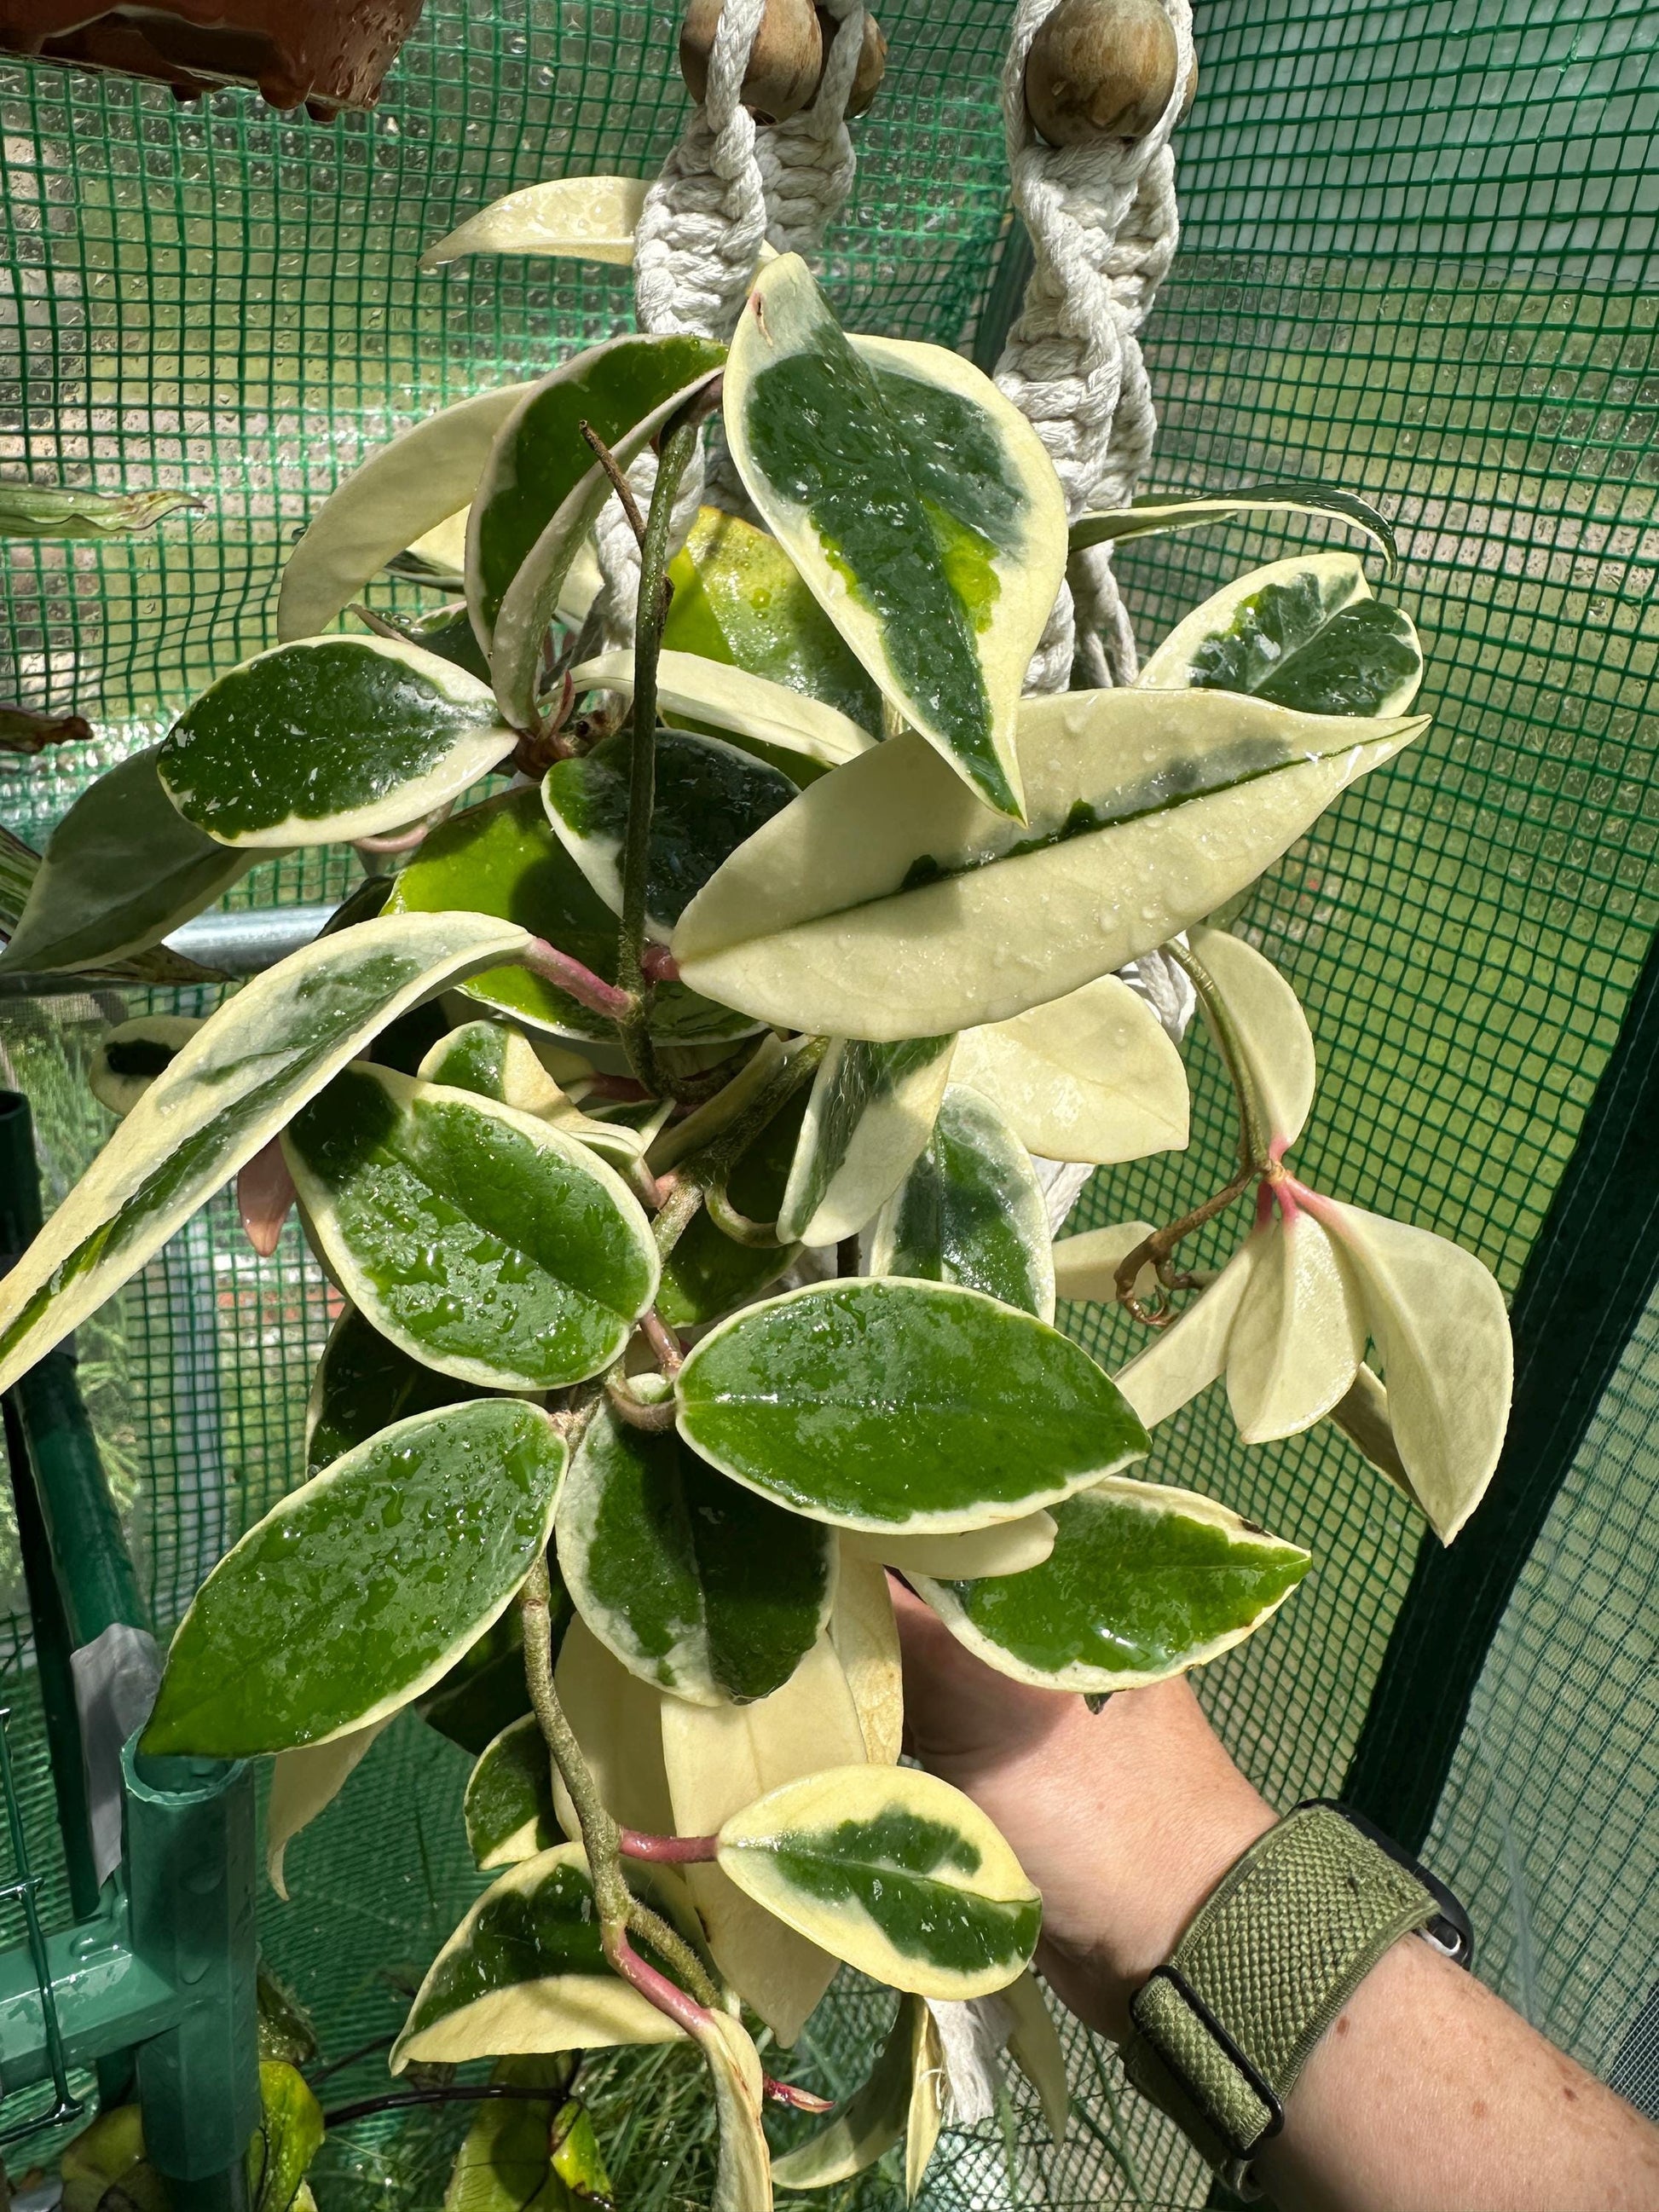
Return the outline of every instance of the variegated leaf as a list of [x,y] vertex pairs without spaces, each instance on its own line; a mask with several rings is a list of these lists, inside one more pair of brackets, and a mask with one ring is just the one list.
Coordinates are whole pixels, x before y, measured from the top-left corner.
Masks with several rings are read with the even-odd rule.
[[878,1560],[908,1578],[917,1574],[943,1578],[972,1578],[1021,1573],[1045,1560],[1054,1547],[1055,1522],[1048,1511],[1038,1511],[984,1528],[950,1534],[904,1536],[843,1529],[841,1537],[843,1557]]
[[281,1751],[276,1757],[265,1813],[266,1871],[273,1889],[285,1903],[290,1895],[285,1881],[285,1856],[289,1844],[331,1802],[396,1715],[389,1712],[361,1729],[323,1742]]
[[562,1840],[553,1795],[550,1754],[538,1720],[532,1712],[512,1722],[480,1753],[467,1782],[462,1808],[467,1838],[476,1864],[485,1872],[520,1863],[555,1847]]
[[921,1037],[884,1046],[840,1039],[832,1043],[816,1074],[777,1221],[780,1239],[822,1245],[851,1236],[870,1222],[926,1146],[948,1081],[955,1039],[945,1036]]
[[1382,548],[1389,570],[1397,563],[1398,550],[1390,524],[1372,505],[1355,494],[1312,479],[1287,478],[1264,482],[1221,494],[1152,493],[1138,496],[1125,508],[1085,512],[1070,526],[1069,546],[1073,554],[1096,545],[1148,535],[1182,532],[1256,515],[1316,514],[1336,517],[1366,532]]
[[117,1025],[100,1040],[88,1072],[88,1085],[94,1097],[112,1112],[125,1117],[149,1087],[167,1069],[202,1024],[198,1018],[149,1014]]
[[[728,733],[738,739],[793,754],[827,768],[836,766],[872,747],[879,733],[879,721],[874,734],[831,705],[766,678],[691,653],[665,648],[659,660],[659,709]],[[579,665],[571,673],[576,689],[603,688],[632,697],[635,661],[631,650],[615,650]]]
[[424,251],[418,265],[423,273],[476,254],[580,258],[624,266],[633,263],[635,232],[648,187],[648,179],[600,175],[560,178],[516,190],[492,202]]
[[902,1670],[896,1622],[884,1568],[877,1560],[859,1555],[847,1533],[841,1534],[836,1598],[829,1625],[830,1642],[844,1672],[857,1713],[869,1763],[894,1765],[901,1754],[903,1719]]
[[1105,1165],[1187,1146],[1190,1101],[1182,1056],[1150,1006],[1115,975],[1108,975],[1009,1020],[966,1030],[959,1038],[952,1079],[982,1093],[998,1108],[1028,1152],[1045,1158]]
[[923,2134],[930,2105],[936,2134],[938,2116],[937,2075],[939,2064],[937,2033],[925,1999],[908,1993],[902,1998],[897,2016],[866,2080],[837,2113],[817,2133],[772,2162],[774,2185],[792,2191],[828,2188],[866,2170],[909,2133],[912,2113],[921,2100]]
[[975,1090],[953,1081],[945,1091],[927,1143],[876,1219],[870,1247],[870,1273],[963,1285],[1052,1322],[1054,1308],[1054,1280],[1046,1198],[1025,1149],[995,1106]]

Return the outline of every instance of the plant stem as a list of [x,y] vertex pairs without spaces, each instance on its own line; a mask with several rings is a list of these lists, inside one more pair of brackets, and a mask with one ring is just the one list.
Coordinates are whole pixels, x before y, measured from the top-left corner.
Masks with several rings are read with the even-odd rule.
[[653,1230],[659,1255],[665,1260],[704,1202],[706,1193],[712,1188],[723,1189],[726,1177],[753,1139],[774,1118],[787,1101],[815,1072],[827,1049],[828,1039],[809,1036],[776,1067],[744,1107],[706,1146],[685,1157],[671,1170],[674,1185],[655,1218]]
[[647,527],[629,481],[607,444],[585,418],[578,422],[579,433],[595,454],[601,467],[611,483],[639,545],[643,549]]
[[1188,976],[1223,1060],[1233,1089],[1240,1119],[1240,1157],[1243,1166],[1259,1170],[1269,1165],[1271,1131],[1267,1127],[1249,1069],[1248,1052],[1219,989],[1201,961],[1188,949],[1173,941],[1163,948]]
[[657,1359],[660,1371],[672,1379],[684,1362],[684,1352],[678,1337],[653,1307],[647,1311],[640,1323],[641,1332]]
[[1135,1318],[1150,1326],[1164,1327],[1170,1316],[1167,1311],[1161,1315],[1146,1311],[1134,1294],[1133,1285],[1144,1266],[1162,1264],[1182,1240],[1230,1206],[1256,1178],[1260,1171],[1254,1164],[1247,1164],[1227,1186],[1174,1224],[1153,1232],[1130,1250],[1118,1267],[1115,1281],[1116,1296]]
[[626,1425],[649,1433],[665,1433],[674,1427],[677,1407],[672,1394],[654,1401],[642,1401],[630,1389],[629,1379],[615,1369],[606,1373],[604,1387],[606,1403]]
[[709,1183],[704,1190],[704,1203],[715,1226],[733,1242],[748,1248],[778,1249],[785,1241],[778,1236],[776,1222],[758,1222],[741,1212],[730,1200],[723,1181]]
[[718,1856],[718,1838],[713,1835],[688,1838],[655,1835],[623,1827],[617,1830],[619,1848],[623,1856],[654,1863],[712,1863]]
[[665,1261],[703,1204],[703,1193],[699,1184],[678,1180],[654,1217],[653,1226],[659,1256]]
[[630,1909],[629,1932],[649,1943],[681,1978],[691,1995],[708,2010],[720,2008],[722,1995],[688,1942],[653,1909],[635,1898]]
[[666,574],[674,500],[699,441],[702,416],[693,409],[684,411],[662,439],[650,507],[642,538],[637,614],[628,816],[623,855],[623,901],[617,965],[617,984],[635,997],[635,1008],[619,1026],[632,1071],[654,1091],[660,1091],[654,1047],[650,1036],[643,962],[650,833],[654,799],[658,662],[670,591]]
[[623,1026],[641,1010],[636,992],[611,985],[569,956],[538,939],[533,939],[518,959],[529,971],[554,984],[589,1010]]

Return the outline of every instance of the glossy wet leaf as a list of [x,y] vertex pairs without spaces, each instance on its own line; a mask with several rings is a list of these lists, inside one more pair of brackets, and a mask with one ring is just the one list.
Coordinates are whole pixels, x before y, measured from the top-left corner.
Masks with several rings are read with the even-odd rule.
[[1282,1603],[1311,1565],[1308,1552],[1270,1535],[1212,1500],[1172,1486],[1115,1477],[1054,1508],[1057,1537],[1048,1560],[1022,1574],[983,1580],[916,1578],[917,1589],[964,1645],[1004,1674],[1047,1688],[1097,1693],[1136,1687],[1206,1662],[1243,1639]]
[[562,1839],[554,1802],[549,1750],[533,1712],[513,1722],[480,1753],[465,1788],[463,1812],[469,1847],[478,1867],[486,1871],[520,1862],[555,1847]]
[[884,717],[881,694],[839,635],[776,538],[716,507],[704,507],[668,571],[673,591],[663,640],[668,653],[725,665],[829,706],[860,731],[879,735]]
[[807,788],[730,860],[682,917],[672,945],[684,982],[762,1018],[830,1035],[892,1040],[1000,1022],[1060,997],[1170,940],[1256,878],[1350,785],[1422,733],[1425,719],[1367,722],[1305,714],[1219,691],[1151,692],[1131,688],[1030,700],[1021,711],[1018,744],[1029,820],[1024,828],[983,807],[915,733],[901,733]]
[[[755,1297],[785,1272],[799,1254],[799,1245],[745,1246],[724,1234],[705,1208],[697,1214],[665,1261],[657,1310],[672,1328],[688,1328],[704,1323]],[[749,1219],[763,1223],[775,1221],[781,1207],[810,1093],[805,1083],[744,1150],[727,1179],[727,1195],[732,1205]]]
[[411,622],[391,623],[395,633],[409,643],[451,662],[482,683],[489,684],[489,665],[464,603],[459,602],[439,608]]
[[479,1386],[535,1390],[565,1387],[599,1372],[617,1357],[654,1296],[659,1271],[647,1219],[622,1179],[592,1152],[536,1116],[375,1066],[349,1070],[294,1119],[283,1145],[313,1235],[334,1275],[362,1314],[414,1358]]
[[1025,1148],[994,1104],[975,1090],[954,1082],[946,1090],[927,1143],[878,1217],[871,1241],[870,1273],[965,1285],[1051,1322],[1054,1317],[1054,1284],[1046,1199]]
[[[672,1832],[685,1834],[713,1834],[732,1814],[784,1783],[865,1758],[864,1732],[848,1677],[830,1637],[811,1651],[786,1685],[767,1698],[743,1706],[706,1707],[669,1698],[661,1701],[661,1750],[672,1803]],[[784,1926],[714,1864],[692,1864],[685,1869],[690,1891],[708,1931],[710,1951],[720,1970],[784,2045],[791,2045],[833,1978],[836,1961],[823,1950]]]
[[[830,768],[869,749],[877,738],[832,707],[766,678],[689,653],[665,650],[659,662],[659,700],[660,712],[724,732],[738,740]],[[572,672],[576,689],[603,688],[632,698],[635,663],[632,651],[617,649],[579,665]]]
[[[592,1886],[580,1844],[564,1844],[511,1868],[479,1898],[438,1954],[422,1984],[391,2056],[391,2069],[399,2075],[410,2065],[675,2040],[683,2032],[638,1992],[616,1977],[605,1960]],[[673,1879],[629,1866],[628,1881],[637,1893],[684,1928],[686,1911]],[[672,1981],[678,1977],[645,1938],[635,1937],[635,1948]]]
[[143,1747],[146,1752],[232,1758],[275,1752],[360,1730],[432,1687],[470,1644],[504,1611],[547,1538],[566,1449],[547,1415],[521,1401],[501,1399],[419,1415],[396,1425],[292,1492],[250,1529],[209,1575],[175,1634]]
[[997,1106],[1026,1150],[1044,1158],[1108,1164],[1186,1147],[1189,1122],[1188,1091],[1182,1056],[1151,1007],[1116,976],[1103,976],[1077,990],[1006,1021],[965,1030],[958,1040],[952,1079],[981,1092]]
[[[647,926],[652,935],[665,943],[684,908],[735,849],[793,799],[797,787],[781,773],[717,738],[661,728],[655,741],[655,792],[650,818],[646,902]],[[553,830],[604,904],[616,915],[622,912],[623,849],[629,815],[630,732],[608,738],[589,752],[554,763],[543,782],[543,799]]]
[[632,264],[635,232],[648,186],[647,179],[604,175],[561,178],[519,189],[492,202],[424,251],[418,265],[424,273],[475,254],[581,258],[619,265]]
[[1347,717],[1387,717],[1404,713],[1416,695],[1424,669],[1420,647],[1408,616],[1371,598],[1358,556],[1327,551],[1305,555],[1249,573],[1232,582],[1185,618],[1148,659],[1137,679],[1138,688],[1152,690],[1197,687],[1245,694],[1310,714]]
[[787,2191],[813,2191],[846,2181],[875,2164],[892,2147],[904,2140],[920,2074],[937,2063],[937,2033],[924,1999],[906,1994],[892,2027],[864,2083],[819,2131],[772,2162],[774,2185]]
[[1041,1925],[1041,1900],[1005,1840],[972,1802],[938,1778],[913,1769],[855,1766],[819,1773],[778,1789],[727,1820],[720,1829],[720,1867],[744,1892],[807,1938],[885,1984],[926,1996],[964,1998],[1004,1987],[1028,1965]]
[[362,1729],[319,1744],[307,1745],[280,1752],[275,1760],[265,1814],[265,1862],[268,1878],[279,1898],[288,1902],[289,1893],[285,1877],[285,1856],[289,1844],[332,1802],[396,1714],[389,1713]]
[[868,1224],[925,1147],[949,1079],[955,1039],[948,1036],[919,1037],[884,1046],[838,1038],[828,1050],[815,1076],[777,1222],[781,1237],[822,1246],[851,1236]]
[[1279,1155],[1294,1145],[1306,1123],[1317,1080],[1314,1039],[1295,992],[1270,961],[1244,940],[1222,930],[1199,927],[1189,933],[1190,951],[1214,983],[1226,1019],[1243,1052],[1246,1077],[1261,1108],[1269,1140]]
[[191,1213],[237,1172],[380,1029],[425,996],[514,952],[525,941],[522,931],[476,914],[385,917],[314,942],[247,984],[212,1016],[134,1107],[22,1259],[0,1285],[0,1388],[7,1388],[141,1267]]
[[356,839],[398,830],[457,798],[511,753],[514,733],[500,722],[489,690],[441,656],[381,636],[339,636],[296,641],[260,655],[220,678],[182,714],[161,747],[157,767],[164,789],[186,820],[227,847],[265,849]]
[[598,1121],[582,1112],[553,1078],[527,1035],[505,1022],[484,1019],[464,1024],[447,1032],[423,1055],[415,1071],[422,1081],[472,1092],[539,1118],[596,1151],[614,1165],[623,1169],[645,1149],[640,1133],[624,1122]]
[[467,1401],[481,1394],[473,1385],[438,1372],[410,1357],[348,1304],[333,1326],[314,1374],[306,1413],[305,1453],[307,1472],[314,1474],[393,1423],[416,1413]]
[[844,1527],[906,1534],[945,1534],[1016,1519],[1119,1470],[1148,1449],[1146,1432],[1116,1387],[1078,1346],[1036,1319],[960,1286],[865,1279],[812,1285],[752,1308],[717,1326],[690,1353],[677,1382],[681,1432],[720,1468],[799,1512]]
[[95,1098],[113,1113],[125,1116],[158,1076],[162,1074],[202,1024],[198,1018],[149,1014],[118,1025],[100,1040],[88,1071],[88,1085]]
[[471,499],[498,430],[532,386],[510,383],[494,392],[480,392],[415,423],[370,454],[319,507],[288,560],[276,605],[276,635],[283,641],[315,636],[348,607],[388,562],[459,512]]
[[268,2060],[260,2063],[261,2121],[247,2159],[252,2212],[290,2212],[299,2203],[307,2172],[325,2138],[324,2114],[310,2086],[295,2066]]
[[769,1695],[785,1683],[826,1626],[833,1594],[836,1558],[833,1534],[727,1480],[675,1435],[629,1429],[605,1408],[590,1423],[562,1489],[556,1523],[561,1570],[574,1601],[590,1628],[625,1667],[654,1686],[698,1704],[746,1703]]
[[1022,793],[1013,742],[1014,714],[1026,668],[1061,581],[1066,556],[1064,500],[1050,460],[1028,422],[970,363],[941,349],[888,340],[848,342],[800,257],[787,253],[758,274],[733,340],[724,391],[728,445],[750,496],[843,638],[892,704],[993,809],[1020,817]]
[[[429,1726],[477,1759],[501,1731],[531,1711],[522,1650],[521,1622],[516,1607],[512,1607],[473,1643],[433,1688],[415,1701],[415,1708]],[[569,1603],[555,1572],[552,1594],[552,1630],[556,1651],[571,1617]]]
[[878,1559],[908,1578],[913,1574],[967,1577],[1021,1573],[1047,1559],[1054,1547],[1055,1523],[1050,1513],[1042,1510],[981,1529],[936,1535],[897,1535],[842,1530],[841,1538],[844,1562],[848,1556]]
[[1125,508],[1086,512],[1070,526],[1069,543],[1072,551],[1142,536],[1181,532],[1257,515],[1318,514],[1338,518],[1366,532],[1381,547],[1390,570],[1397,562],[1397,547],[1390,524],[1371,504],[1349,491],[1311,479],[1286,478],[1263,482],[1219,494],[1152,493],[1138,496]]
[[[617,919],[597,896],[550,828],[537,789],[515,789],[465,810],[433,832],[398,876],[388,912],[441,913],[457,908],[511,919],[611,982],[616,979]],[[554,986],[519,966],[501,966],[471,978],[464,995],[539,1030],[578,1040],[615,1041],[615,1026]],[[752,1034],[756,1023],[696,996],[680,983],[659,986],[653,1004],[653,1030],[661,1042],[679,1043]]]
[[574,2069],[569,2055],[561,2053],[538,2057],[500,2059],[491,2071],[491,2082],[516,2089],[547,2088],[546,2099],[507,2098],[482,2101],[455,2160],[445,2196],[443,2212],[574,2212],[589,2197],[610,2198],[611,2188],[586,2109],[564,2096]]
[[103,495],[89,489],[57,487],[0,481],[0,538],[105,538],[146,530],[168,514],[202,507],[203,501],[181,489],[161,489]]
[[580,431],[585,420],[625,467],[701,383],[720,369],[726,349],[701,337],[628,335],[577,352],[526,394],[496,437],[471,509],[466,558],[467,603],[479,635],[489,651],[497,697],[516,726],[531,725],[542,647],[568,569],[612,492],[609,480]]
[[0,964],[0,973],[49,972],[96,967],[159,945],[163,937],[210,905],[253,865],[254,855],[232,853],[181,817],[157,777],[160,747],[150,747],[109,769],[77,798],[51,836]]

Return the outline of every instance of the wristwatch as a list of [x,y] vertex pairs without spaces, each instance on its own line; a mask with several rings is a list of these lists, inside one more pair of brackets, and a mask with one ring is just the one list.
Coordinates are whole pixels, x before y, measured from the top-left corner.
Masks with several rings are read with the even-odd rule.
[[1285,2105],[1310,2053],[1370,1970],[1400,1937],[1416,1932],[1462,1966],[1471,1965],[1474,1942],[1468,1914],[1451,1892],[1360,1814],[1327,1799],[1300,1803],[1235,1863],[1191,1923],[1170,1961],[1157,1968],[1130,2000],[1133,2032],[1121,2052],[1127,2079],[1174,2120],[1231,2190],[1248,2197],[1256,2195],[1249,2168],[1259,2148],[1283,2128]]

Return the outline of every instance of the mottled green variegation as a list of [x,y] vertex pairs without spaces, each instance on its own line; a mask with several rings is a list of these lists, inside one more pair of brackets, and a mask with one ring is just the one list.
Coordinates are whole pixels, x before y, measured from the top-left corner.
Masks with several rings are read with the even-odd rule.
[[1143,536],[1181,532],[1260,514],[1320,514],[1338,518],[1368,533],[1382,549],[1389,571],[1397,564],[1398,550],[1391,526],[1376,507],[1351,492],[1310,479],[1287,478],[1264,482],[1221,494],[1150,493],[1135,498],[1126,508],[1086,512],[1070,526],[1069,545],[1074,553],[1093,546]]
[[624,1182],[592,1152],[534,1115],[380,1067],[349,1069],[296,1116],[283,1137],[283,1150],[312,1231],[336,1279],[377,1328],[421,1362],[480,1386],[534,1390],[566,1387],[599,1372],[617,1357],[656,1292],[659,1264],[647,1220]]
[[1003,1020],[1067,994],[1166,942],[1253,880],[1355,780],[1391,758],[1427,726],[1426,719],[1366,720],[1304,714],[1218,690],[1149,691],[1133,688],[1030,699],[1021,710],[1018,740],[1029,823],[1024,829],[981,805],[915,733],[902,733],[811,786],[736,853],[683,915],[672,945],[684,982],[757,1018],[823,1034],[890,1041]]
[[[660,729],[655,742],[654,797],[649,831],[646,907],[647,929],[665,943],[684,908],[735,849],[793,799],[797,787],[783,773],[712,737]],[[622,913],[623,854],[628,823],[631,734],[618,734],[586,753],[554,763],[543,782],[543,799],[553,830],[599,896],[613,914]]]
[[1054,1318],[1054,1279],[1046,1200],[1027,1152],[994,1105],[975,1091],[954,1084],[946,1090],[927,1144],[876,1220],[870,1251],[870,1273],[966,1285],[1049,1322]]
[[372,453],[318,510],[289,559],[277,608],[277,636],[285,642],[314,636],[325,629],[386,563],[468,506],[499,428],[532,387],[526,383],[474,395],[416,424]]
[[0,1284],[0,1389],[7,1388],[123,1284],[383,1026],[423,998],[477,969],[513,957],[526,942],[521,930],[478,914],[383,917],[318,940],[252,981],[212,1016],[139,1100],[32,1246]]
[[[672,2040],[683,2033],[666,2015],[614,1975],[604,1960],[598,1914],[580,1846],[567,1843],[513,1867],[478,1899],[440,1953],[418,1990],[389,2062],[394,2074],[411,2064]],[[670,1878],[629,1868],[629,1884],[653,1906],[685,1927],[684,1894]],[[677,1978],[646,1938],[635,1938],[635,1947],[660,1972]]]
[[641,1433],[604,1410],[590,1423],[562,1490],[556,1523],[560,1566],[574,1602],[594,1634],[634,1674],[677,1696],[707,1705],[751,1702],[781,1687],[817,1639],[829,1618],[836,1565],[833,1535],[721,1476],[673,1433]]
[[50,836],[9,942],[0,957],[0,973],[63,971],[100,967],[156,945],[173,929],[209,906],[246,872],[258,855],[233,853],[181,817],[157,777],[160,747],[150,747],[109,769],[78,797]]
[[1415,696],[1424,671],[1420,647],[1408,616],[1371,598],[1358,556],[1328,551],[1307,555],[1248,573],[1204,603],[1168,636],[1141,669],[1137,685],[1146,690],[1208,689],[1249,695],[1299,711],[1328,716],[1374,718],[1403,714]]
[[915,1576],[915,1585],[964,1644],[999,1671],[1043,1687],[1096,1693],[1138,1687],[1208,1662],[1245,1638],[1281,1603],[1310,1568],[1310,1553],[1262,1530],[1213,1501],[1182,1489],[1117,1477],[1053,1507],[1058,1532],[1048,1560],[1018,1576],[942,1583]]
[[758,275],[734,338],[725,384],[725,417],[731,451],[751,497],[824,611],[885,696],[992,809],[1022,818],[1021,777],[1013,746],[1014,716],[1025,670],[1060,585],[1066,556],[1064,501],[1052,464],[1029,423],[969,362],[941,349],[885,340],[848,342],[800,257],[787,253]]
[[448,659],[400,641],[372,635],[302,640],[262,653],[218,679],[181,715],[161,749],[158,765],[162,787],[186,820],[224,846],[264,849],[361,838],[394,830],[453,800],[505,758],[514,743],[487,687]]
[[822,1246],[859,1232],[873,1217],[925,1146],[948,1080],[955,1038],[946,1036],[919,1037],[885,1046],[840,1039],[831,1045],[815,1078],[778,1219],[780,1237]]
[[933,1998],[963,1999],[992,1992],[1013,1980],[1027,1966],[1040,1930],[1042,1901],[993,1823],[963,1795],[929,1774],[904,1768],[855,1766],[829,1770],[776,1790],[724,1822],[720,1832],[719,1866],[746,1894],[822,1948],[895,1987]]
[[534,1713],[514,1720],[478,1756],[465,1790],[463,1810],[469,1846],[478,1869],[487,1871],[523,1861],[556,1846],[562,1840],[554,1806],[550,1753]]
[[707,1335],[688,1358],[677,1382],[681,1433],[719,1468],[800,1513],[846,1528],[915,1534],[952,1533],[1018,1518],[1119,1470],[1149,1449],[1145,1431],[1111,1381],[1074,1343],[1032,1317],[961,1286],[864,1279],[808,1286],[734,1316]]
[[[511,919],[610,981],[616,979],[617,922],[555,836],[535,788],[513,790],[460,813],[430,835],[413,860],[398,875],[388,912],[437,913],[458,908]],[[552,984],[518,966],[503,966],[474,975],[465,987],[465,996],[539,1030],[579,1040],[615,1040],[614,1026]],[[679,983],[659,985],[653,1003],[653,1033],[661,1043],[681,1043],[752,1034],[756,1023],[697,997]]]
[[370,1324],[356,1309],[347,1304],[331,1330],[314,1375],[306,1414],[305,1456],[308,1472],[315,1474],[388,1426],[415,1413],[466,1401],[479,1395],[475,1387],[419,1363]]
[[236,1758],[318,1743],[364,1729],[434,1685],[468,1645],[504,1611],[548,1537],[566,1447],[547,1415],[521,1401],[502,1399],[424,1413],[395,1425],[289,1494],[211,1571],[176,1632],[143,1746],[147,1753]]

